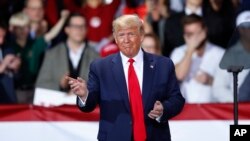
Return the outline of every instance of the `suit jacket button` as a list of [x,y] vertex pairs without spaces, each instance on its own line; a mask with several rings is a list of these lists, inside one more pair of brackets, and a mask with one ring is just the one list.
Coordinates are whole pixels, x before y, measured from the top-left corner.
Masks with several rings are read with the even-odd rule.
[[132,125],[132,122],[130,120],[129,124]]

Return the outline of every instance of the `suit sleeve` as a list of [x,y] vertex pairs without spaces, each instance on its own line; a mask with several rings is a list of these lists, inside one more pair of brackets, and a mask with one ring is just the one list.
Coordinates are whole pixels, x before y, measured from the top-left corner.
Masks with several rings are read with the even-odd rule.
[[94,110],[96,106],[99,102],[100,96],[100,83],[97,73],[97,66],[96,61],[95,61],[91,63],[90,68],[89,76],[87,84],[88,92],[88,97],[85,103],[85,106],[80,105],[79,99],[77,96],[77,104],[79,109],[84,112],[90,112]]
[[180,91],[178,82],[176,78],[174,66],[172,61],[170,61],[170,65],[168,65],[170,70],[169,69],[169,73],[170,71],[169,76],[167,90],[167,99],[161,103],[163,103],[163,105],[164,109],[163,114],[161,118],[161,122],[164,122],[180,113],[184,106],[185,100],[182,95]]

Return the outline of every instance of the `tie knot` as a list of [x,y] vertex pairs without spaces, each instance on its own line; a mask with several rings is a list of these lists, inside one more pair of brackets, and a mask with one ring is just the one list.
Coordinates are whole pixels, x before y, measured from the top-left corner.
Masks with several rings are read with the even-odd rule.
[[131,64],[133,64],[135,62],[134,59],[131,58],[127,61]]

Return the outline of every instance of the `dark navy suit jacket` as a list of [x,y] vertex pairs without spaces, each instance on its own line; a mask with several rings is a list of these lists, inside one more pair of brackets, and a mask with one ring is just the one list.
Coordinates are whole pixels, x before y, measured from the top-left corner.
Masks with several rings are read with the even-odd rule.
[[[90,67],[89,77],[87,85],[89,92],[85,107],[79,106],[79,99],[77,99],[78,106],[82,111],[87,112],[93,111],[97,104],[99,104],[100,110],[100,120],[99,125],[98,140],[103,141],[131,141],[132,135],[132,123],[130,107],[125,77],[122,63],[120,53],[116,53],[103,59],[95,60]],[[144,52],[144,65],[142,93],[145,123],[147,132],[147,141],[169,141],[171,140],[168,120],[179,113],[183,108],[185,101],[180,92],[175,73],[174,65],[170,59],[165,57],[149,54]],[[164,112],[161,118],[161,122],[160,123],[148,117],[148,113],[152,110],[156,100],[161,101],[164,107]]]
[[[3,73],[1,74],[0,75],[0,104],[5,103],[3,104],[12,103],[16,103],[17,101],[16,95],[15,92],[14,84],[14,80],[13,76]],[[1,49],[2,47],[3,59],[6,55],[10,54],[13,54],[13,50],[10,48],[2,46]]]

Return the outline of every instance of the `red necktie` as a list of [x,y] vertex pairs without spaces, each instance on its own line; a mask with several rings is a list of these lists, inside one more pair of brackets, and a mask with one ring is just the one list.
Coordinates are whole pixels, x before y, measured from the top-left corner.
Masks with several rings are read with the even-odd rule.
[[133,66],[134,61],[133,59],[129,59],[128,62],[130,63],[128,71],[128,85],[130,101],[130,106],[132,113],[133,127],[133,131],[134,141],[145,141],[146,139],[146,131],[144,121],[144,115],[143,110],[142,97],[139,82]]

